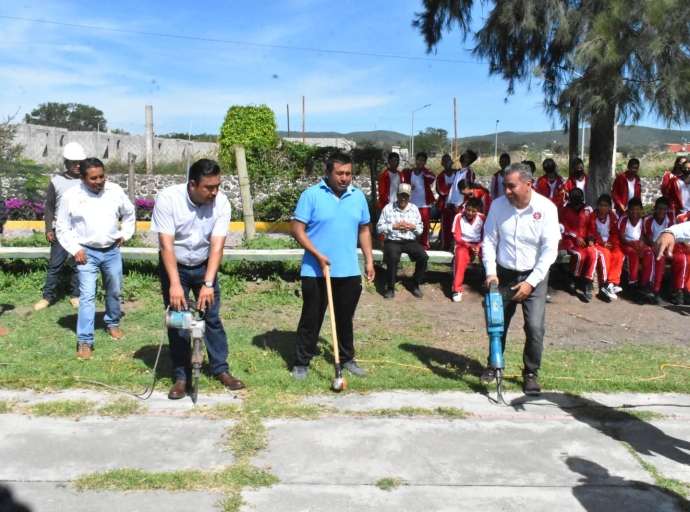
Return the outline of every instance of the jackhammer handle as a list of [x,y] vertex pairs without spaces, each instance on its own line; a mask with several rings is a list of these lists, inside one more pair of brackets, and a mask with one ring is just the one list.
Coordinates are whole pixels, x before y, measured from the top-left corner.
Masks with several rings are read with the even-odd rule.
[[334,354],[334,358],[336,367],[339,367],[340,362],[337,335],[332,292],[332,287],[330,275],[330,270],[328,266],[326,266],[323,271],[326,282],[327,290],[328,303],[329,315],[332,333]]
[[489,293],[498,293],[498,281],[496,280],[492,280],[489,284]]

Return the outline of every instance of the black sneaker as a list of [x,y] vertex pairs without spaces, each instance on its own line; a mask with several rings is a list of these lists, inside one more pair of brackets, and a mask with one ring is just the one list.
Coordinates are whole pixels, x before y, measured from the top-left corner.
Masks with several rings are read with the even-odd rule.
[[537,395],[541,394],[541,388],[538,383],[537,375],[530,373],[523,376],[523,392],[527,395]]
[[391,299],[395,297],[395,291],[392,289],[390,289],[386,291],[383,296],[384,299]]
[[671,300],[672,304],[677,305],[683,305],[684,303],[684,296],[682,290],[678,290],[674,292],[673,291]]
[[496,376],[495,370],[493,368],[487,367],[484,371],[479,380],[483,383],[488,384],[494,381]]
[[413,296],[419,299],[423,298],[423,293],[420,289],[419,287],[415,287],[411,292]]
[[649,298],[651,304],[655,305],[659,305],[661,302],[661,298],[659,292],[654,292],[652,297]]
[[591,301],[593,297],[593,284],[591,280],[587,280],[585,283],[584,292],[584,299],[587,303]]
[[353,360],[343,364],[342,368],[347,371],[354,375],[361,377],[364,377],[368,374],[365,370],[358,366],[358,364]]
[[683,294],[684,300],[684,304],[686,305],[690,305],[690,291],[684,291]]
[[569,276],[568,279],[567,286],[567,290],[570,294],[575,295],[577,289],[577,285],[575,279],[571,276]]
[[645,284],[647,285],[640,286],[638,289],[638,293],[643,297],[650,300],[654,298],[655,293],[652,289],[650,284]]
[[308,366],[297,366],[297,365],[293,367],[292,372],[292,377],[296,380],[306,380],[307,378]]

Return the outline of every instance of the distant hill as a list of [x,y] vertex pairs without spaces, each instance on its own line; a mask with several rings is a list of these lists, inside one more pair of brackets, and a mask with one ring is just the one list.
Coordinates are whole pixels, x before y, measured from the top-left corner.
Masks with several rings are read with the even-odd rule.
[[[398,132],[382,130],[374,131],[352,132],[347,133],[331,132],[305,132],[305,137],[322,138],[345,138],[359,143],[363,141],[370,141],[382,144],[386,146],[395,145],[400,145],[409,142],[409,136]],[[290,131],[290,137],[301,137],[301,131]],[[279,137],[287,137],[287,131],[278,131]]]
[[[690,139],[690,131],[674,130],[667,130],[641,126],[619,126],[618,143],[619,147],[628,146],[636,147],[647,146],[653,143],[661,145],[674,142],[682,142],[681,138]],[[507,131],[498,133],[499,145],[525,144],[542,148],[554,143],[564,145],[568,145],[568,134],[560,130],[537,132],[513,132]],[[306,132],[306,137],[326,137],[331,138],[340,137],[349,139],[359,143],[363,141],[370,141],[377,142],[387,147],[394,145],[406,145],[409,141],[409,135],[393,131],[378,130],[346,133],[332,132]],[[472,142],[489,142],[493,145],[495,133],[458,138],[460,147]],[[291,131],[291,137],[301,137],[301,131]],[[288,132],[278,131],[279,136],[286,137]],[[589,145],[589,130],[586,132],[586,144]]]

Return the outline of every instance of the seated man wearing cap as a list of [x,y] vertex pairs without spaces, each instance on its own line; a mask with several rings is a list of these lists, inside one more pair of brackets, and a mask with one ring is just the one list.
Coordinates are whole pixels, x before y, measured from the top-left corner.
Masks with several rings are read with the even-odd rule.
[[419,287],[427,268],[428,256],[419,239],[423,229],[422,218],[416,205],[410,203],[410,198],[412,191],[411,185],[407,183],[399,184],[397,195],[397,200],[393,203],[386,205],[382,211],[377,226],[377,232],[385,237],[385,243],[383,249],[384,261],[387,267],[387,289],[384,295],[386,299],[393,298],[398,265],[400,260],[401,254],[406,253],[415,264],[414,280],[415,284],[411,294],[418,298],[422,298],[423,294]]

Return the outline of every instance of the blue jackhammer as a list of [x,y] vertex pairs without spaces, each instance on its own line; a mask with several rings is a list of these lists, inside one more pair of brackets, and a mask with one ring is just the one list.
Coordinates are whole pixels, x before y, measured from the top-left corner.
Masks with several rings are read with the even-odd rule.
[[489,290],[485,297],[484,304],[487,331],[490,341],[489,367],[494,370],[497,383],[497,400],[505,404],[502,394],[502,372],[505,367],[501,339],[504,332],[504,324],[503,301],[498,288],[498,282],[494,280],[489,285]]

